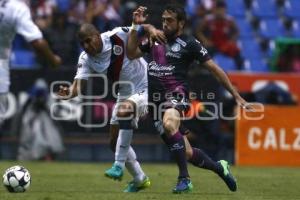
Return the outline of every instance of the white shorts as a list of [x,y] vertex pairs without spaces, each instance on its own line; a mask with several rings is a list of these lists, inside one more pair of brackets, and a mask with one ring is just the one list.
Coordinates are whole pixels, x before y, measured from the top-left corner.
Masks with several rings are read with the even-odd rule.
[[4,120],[5,119],[5,115],[8,109],[8,98],[7,94],[0,94],[0,126],[1,124]]
[[114,107],[112,112],[112,116],[110,122],[110,124],[114,125],[118,124],[117,113],[118,108],[120,104],[126,100],[129,100],[135,103],[136,105],[137,110],[136,111],[136,115],[134,119],[132,120],[132,124],[134,128],[138,128],[138,124],[139,118],[147,114],[148,108],[148,90],[146,89],[138,93],[134,94],[129,97],[125,99],[120,99],[118,98],[116,103]]

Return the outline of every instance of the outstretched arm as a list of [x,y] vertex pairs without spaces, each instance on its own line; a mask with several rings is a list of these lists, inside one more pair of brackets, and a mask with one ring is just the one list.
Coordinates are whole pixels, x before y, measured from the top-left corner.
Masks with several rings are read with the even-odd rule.
[[129,59],[133,59],[138,58],[142,56],[143,56],[143,52],[140,50],[139,46],[139,42],[137,30],[130,29],[132,30],[130,31],[127,43],[127,56]]
[[234,87],[226,74],[212,59],[210,59],[202,64],[204,65],[202,66],[206,67],[209,71],[213,73],[213,74],[219,81],[232,95],[236,100],[237,104],[243,107],[244,108],[250,108],[248,103],[243,99]]

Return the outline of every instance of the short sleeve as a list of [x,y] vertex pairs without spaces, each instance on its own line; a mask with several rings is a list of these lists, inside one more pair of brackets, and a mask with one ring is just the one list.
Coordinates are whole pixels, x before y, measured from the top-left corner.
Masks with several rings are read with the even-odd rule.
[[82,79],[87,80],[89,77],[91,73],[91,71],[88,60],[87,54],[84,52],[83,51],[79,57],[77,67],[77,71],[75,76],[74,79]]
[[42,34],[38,27],[36,26],[32,20],[29,8],[24,4],[21,6],[19,11],[18,12],[16,22],[16,32],[24,37],[27,42],[29,42],[34,41],[34,40],[43,38]]
[[211,59],[211,58],[207,50],[197,39],[193,39],[190,43],[189,45],[189,49],[191,54],[193,58],[193,59],[199,61],[201,63],[203,63]]

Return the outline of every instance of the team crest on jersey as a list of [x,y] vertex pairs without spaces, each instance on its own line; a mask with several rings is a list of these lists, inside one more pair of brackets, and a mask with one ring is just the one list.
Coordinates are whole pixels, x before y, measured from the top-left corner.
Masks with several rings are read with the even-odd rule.
[[121,55],[123,52],[123,48],[122,47],[118,45],[114,45],[113,50],[114,54],[117,55]]
[[172,45],[171,49],[173,52],[177,52],[181,50],[179,49],[181,49],[180,44],[176,43]]

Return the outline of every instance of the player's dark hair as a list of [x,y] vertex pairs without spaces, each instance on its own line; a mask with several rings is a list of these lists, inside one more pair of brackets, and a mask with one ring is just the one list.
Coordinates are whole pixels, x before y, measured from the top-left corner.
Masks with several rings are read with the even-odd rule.
[[91,24],[87,23],[85,23],[81,25],[79,29],[78,34],[77,34],[79,38],[81,38],[92,35],[97,34],[99,34],[99,32],[95,26]]
[[186,19],[186,13],[184,9],[181,5],[177,4],[169,4],[165,6],[164,11],[170,11],[177,14],[177,20],[180,21],[184,21],[185,23]]

